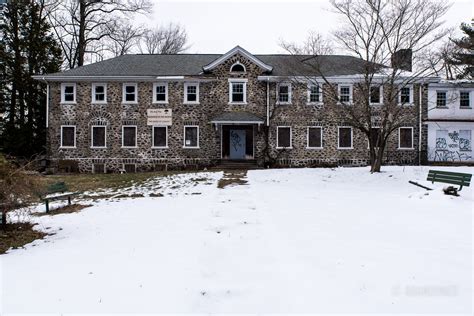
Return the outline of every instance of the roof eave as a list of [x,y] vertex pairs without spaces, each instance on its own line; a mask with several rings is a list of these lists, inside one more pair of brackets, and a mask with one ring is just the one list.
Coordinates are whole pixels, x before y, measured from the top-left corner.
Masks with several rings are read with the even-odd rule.
[[202,67],[204,71],[209,71],[221,64],[229,58],[233,56],[238,53],[239,53],[250,60],[264,70],[268,72],[272,72],[273,68],[272,66],[266,64],[256,57],[241,47],[237,46],[231,50],[209,64]]

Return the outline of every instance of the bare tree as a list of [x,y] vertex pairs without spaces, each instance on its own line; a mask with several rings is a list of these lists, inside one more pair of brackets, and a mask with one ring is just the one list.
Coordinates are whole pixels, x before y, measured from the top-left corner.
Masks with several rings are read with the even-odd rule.
[[287,42],[283,40],[280,41],[280,46],[286,50],[296,54],[305,55],[328,55],[333,54],[333,47],[332,43],[321,34],[315,31],[310,31],[305,41],[301,44],[293,42]]
[[327,75],[331,66],[324,63],[324,59],[316,55],[307,57],[304,62],[313,68],[316,76],[309,78],[316,85],[323,87],[325,103],[331,103],[330,109],[339,120],[343,120],[367,136],[369,144],[369,155],[372,172],[380,172],[388,139],[399,127],[415,124],[418,112],[416,106],[404,106],[400,93],[402,89],[408,88],[422,77],[432,75],[432,70],[420,64],[412,64],[412,55],[416,55],[445,36],[448,31],[440,29],[443,23],[441,19],[450,6],[439,0],[398,0],[394,1],[378,0],[331,0],[332,8],[341,20],[338,30],[333,33],[336,43],[347,52],[365,61],[365,66],[360,69],[358,76],[353,76],[353,99],[342,98],[338,90],[338,81]]
[[137,13],[150,13],[153,4],[148,0],[53,0],[50,10],[49,18],[62,48],[67,67],[72,68],[83,65],[87,54],[95,54],[96,52],[92,50],[93,44],[111,36],[118,20],[122,18],[129,18]]
[[123,55],[134,52],[134,47],[137,46],[144,33],[144,29],[140,26],[135,26],[125,20],[126,21],[119,21],[116,26],[112,31],[110,35],[110,38],[105,45],[107,49],[114,57]]
[[141,53],[148,54],[174,54],[181,53],[189,49],[188,42],[188,36],[185,28],[178,24],[170,24],[165,27],[159,27],[145,31],[140,41],[139,47]]

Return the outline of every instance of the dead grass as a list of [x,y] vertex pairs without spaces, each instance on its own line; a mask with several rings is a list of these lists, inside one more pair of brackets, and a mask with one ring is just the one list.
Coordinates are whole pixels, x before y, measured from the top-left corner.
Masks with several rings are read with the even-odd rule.
[[16,249],[21,247],[32,242],[37,239],[43,239],[47,234],[36,230],[32,227],[37,224],[27,223],[15,223],[13,224],[7,224],[5,229],[0,229],[0,254],[4,254],[8,249],[12,248]]
[[226,186],[233,185],[244,185],[248,183],[248,182],[249,181],[245,180],[247,174],[247,170],[237,170],[233,171],[225,171],[223,176],[218,182],[217,187],[221,189],[225,188]]
[[89,207],[93,206],[91,205],[77,204],[71,204],[73,205],[68,205],[51,210],[47,213],[34,213],[34,215],[39,216],[45,216],[61,214],[66,214],[78,212],[83,209]]

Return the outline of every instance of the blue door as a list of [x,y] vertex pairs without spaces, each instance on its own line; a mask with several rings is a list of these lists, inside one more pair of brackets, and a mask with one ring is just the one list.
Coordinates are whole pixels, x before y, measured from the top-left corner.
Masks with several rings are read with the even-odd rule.
[[230,136],[230,159],[245,159],[246,153],[246,131],[244,130],[233,130],[231,129],[229,134]]

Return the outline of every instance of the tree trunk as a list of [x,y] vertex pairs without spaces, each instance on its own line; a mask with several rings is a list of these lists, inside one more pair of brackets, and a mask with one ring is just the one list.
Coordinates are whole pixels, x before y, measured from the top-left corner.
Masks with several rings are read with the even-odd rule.
[[85,57],[86,47],[85,31],[86,25],[86,5],[85,0],[80,0],[79,19],[79,30],[78,45],[77,50],[78,48],[78,55],[77,66],[83,66]]

